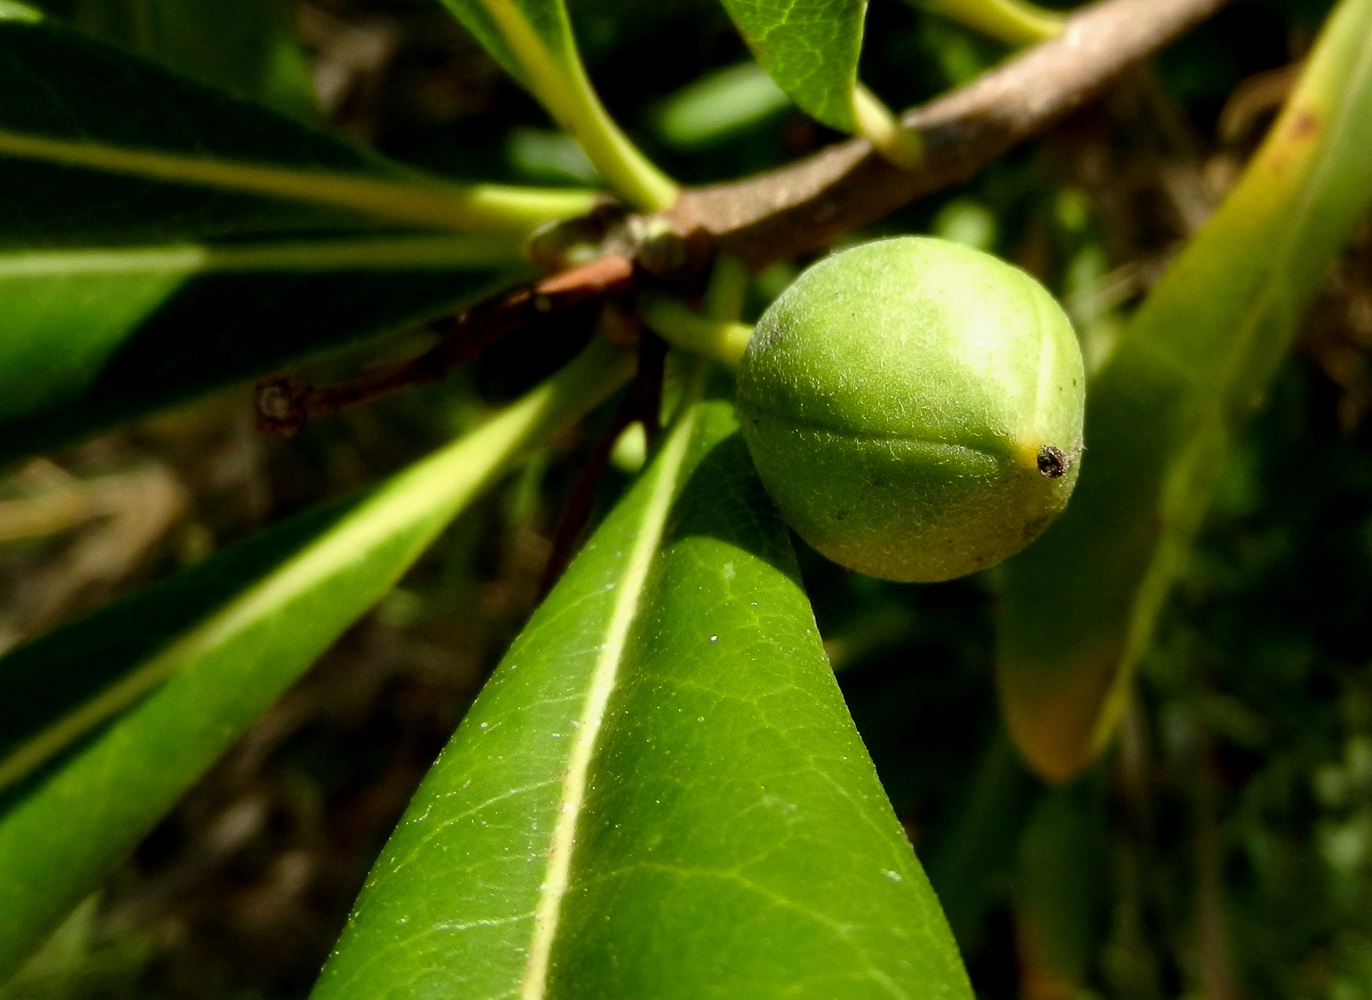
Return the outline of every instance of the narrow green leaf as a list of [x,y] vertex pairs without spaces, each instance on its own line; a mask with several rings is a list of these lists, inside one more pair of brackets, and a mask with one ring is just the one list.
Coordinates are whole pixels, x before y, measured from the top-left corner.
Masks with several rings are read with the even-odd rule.
[[[455,187],[428,180],[269,111],[229,99],[144,62],[46,23],[0,22],[0,315],[0,461],[48,447],[169,403],[453,308],[500,275],[522,268],[521,242],[533,224],[589,207],[585,196]],[[471,225],[477,235],[450,232]]]
[[225,96],[49,22],[0,21],[0,207],[6,220],[0,248],[160,242],[172,237],[184,241],[259,235],[265,232],[330,233],[380,227],[487,233],[515,242],[549,219],[577,214],[590,208],[589,193],[448,184],[425,176],[263,108]]
[[700,998],[971,997],[944,919],[857,736],[824,655],[784,528],[756,479],[727,401],[695,401],[697,381],[680,418],[651,466],[591,540],[516,642],[420,789],[375,868],[315,993],[316,1000],[344,997]]
[[502,66],[534,95],[558,124],[578,140],[590,160],[613,187],[638,207],[655,211],[665,209],[675,200],[676,186],[647,159],[609,117],[589,81],[579,55],[563,0],[442,0]]
[[858,64],[862,43],[867,0],[721,0],[761,65],[803,111],[830,127],[849,133],[859,130],[854,106]]
[[1140,308],[1117,352],[1088,387],[1085,455],[1078,489],[1066,513],[1045,537],[1008,565],[997,674],[1008,725],[1026,759],[1045,776],[1066,780],[1084,767],[1110,737],[1128,692],[1133,667],[1148,643],[1164,601],[1203,517],[1221,462],[1287,350],[1305,308],[1318,291],[1345,241],[1372,205],[1372,173],[1366,169],[1372,109],[1372,0],[1345,0],[1331,16],[1283,113],[1235,189]]
[[195,779],[351,623],[383,594],[465,504],[534,442],[596,404],[630,375],[632,357],[598,342],[563,372],[479,429],[360,497],[297,518],[157,587],[0,658],[0,943],[0,979],[10,972],[85,894],[89,893]]

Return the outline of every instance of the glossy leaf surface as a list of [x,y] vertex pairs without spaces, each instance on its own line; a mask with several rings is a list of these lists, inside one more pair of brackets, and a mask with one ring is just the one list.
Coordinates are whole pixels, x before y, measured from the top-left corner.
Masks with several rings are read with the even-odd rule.
[[1258,402],[1341,248],[1372,205],[1372,173],[1365,168],[1372,115],[1372,0],[1345,0],[1332,14],[1294,93],[1238,185],[1142,305],[1117,351],[1088,387],[1085,455],[1076,494],[1066,512],[1039,542],[1009,564],[1001,624],[998,674],[1004,712],[1017,744],[1033,768],[1061,781],[1081,771],[1109,738],[1122,709],[1134,665],[1148,643],[1163,603],[1201,521],[1228,445]]
[[48,23],[0,22],[0,240],[0,460],[32,452],[182,398],[450,309],[500,274],[519,266],[519,241],[540,220],[581,210],[588,202],[580,195],[459,187],[426,179],[272,112],[222,96],[140,60]]
[[866,0],[721,0],[761,65],[801,109],[822,123],[847,133],[858,128],[854,107],[858,63],[862,44]]
[[422,786],[374,870],[314,997],[509,996],[564,998],[970,997],[969,988],[942,914],[879,784],[828,667],[785,533],[755,478],[728,403],[714,399],[688,406],[647,472],[610,515],[518,639]]
[[0,980],[82,899],[225,748],[351,623],[384,593],[462,507],[533,442],[578,416],[629,377],[631,356],[597,345],[552,380],[471,434],[364,495],[294,519],[150,590],[15,651],[0,663]]

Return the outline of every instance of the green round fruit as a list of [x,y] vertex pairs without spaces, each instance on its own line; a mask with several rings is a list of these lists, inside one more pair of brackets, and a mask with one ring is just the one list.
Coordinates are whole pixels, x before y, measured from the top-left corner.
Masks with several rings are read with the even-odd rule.
[[741,363],[737,403],[742,431],[762,481],[786,520],[808,543],[835,562],[870,575],[900,581],[939,581],[997,564],[1035,539],[1066,504],[1075,483],[1081,454],[1085,380],[1079,346],[1067,317],[1043,287],[1019,270],[981,251],[934,239],[909,237],[869,243],[825,258],[801,275],[762,316]]

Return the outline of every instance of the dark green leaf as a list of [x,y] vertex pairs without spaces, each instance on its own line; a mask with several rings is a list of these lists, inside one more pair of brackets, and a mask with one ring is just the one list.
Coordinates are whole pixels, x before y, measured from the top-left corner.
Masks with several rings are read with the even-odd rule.
[[315,997],[509,996],[570,998],[971,997],[943,916],[882,791],[836,686],[797,576],[787,534],[754,476],[728,402],[690,402],[652,465],[605,522],[525,629],[425,782],[375,868]]
[[0,461],[32,453],[204,391],[274,369],[295,360],[452,308],[491,281],[490,270],[466,270],[464,262],[484,263],[485,249],[462,237],[393,238],[240,244],[231,247],[177,246],[116,247],[88,250],[0,253],[0,304],[5,316],[4,338],[0,339]]
[[310,90],[309,69],[294,36],[287,6],[278,0],[237,0],[233,4],[212,0],[79,0],[70,17],[73,26],[156,60],[174,71],[237,95],[256,100],[305,120],[312,116],[314,105]]
[[427,179],[264,109],[231,99],[47,23],[0,22],[0,307],[6,321],[0,356],[0,460],[43,448],[159,406],[451,308],[520,261],[520,241],[537,222],[586,208],[584,194],[451,186]]

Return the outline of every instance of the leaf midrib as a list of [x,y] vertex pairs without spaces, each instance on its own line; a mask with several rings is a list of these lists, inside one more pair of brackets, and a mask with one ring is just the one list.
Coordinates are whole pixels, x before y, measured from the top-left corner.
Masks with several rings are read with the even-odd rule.
[[[689,395],[683,414],[657,461],[660,470],[645,508],[642,521],[618,584],[616,597],[575,732],[553,830],[547,868],[535,912],[534,930],[520,993],[522,1000],[542,1000],[546,996],[551,953],[561,912],[561,904],[567,893],[577,828],[585,800],[588,775],[609,700],[616,686],[627,651],[629,633],[642,605],[648,575],[665,532],[668,515],[677,492],[697,413]],[[697,376],[697,389],[704,380]]]

